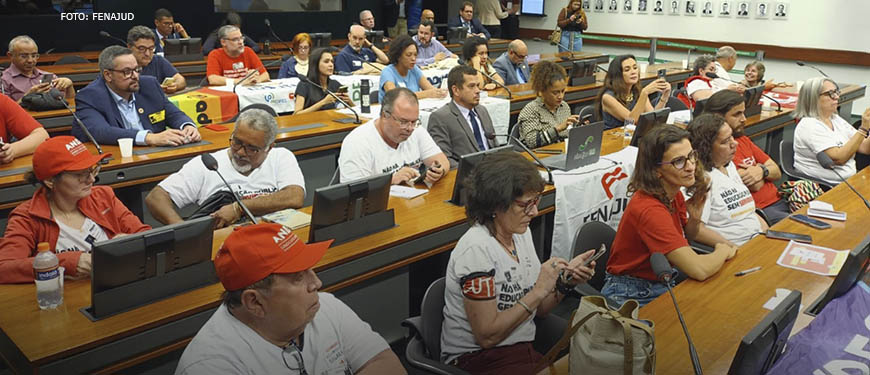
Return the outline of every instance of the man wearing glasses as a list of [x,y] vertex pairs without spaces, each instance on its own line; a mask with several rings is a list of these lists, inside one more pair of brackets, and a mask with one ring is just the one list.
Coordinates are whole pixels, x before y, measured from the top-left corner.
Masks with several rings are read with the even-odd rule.
[[[347,135],[342,144],[339,159],[340,182],[347,182],[384,173],[392,173],[392,184],[406,183],[412,185],[421,177],[426,184],[430,186],[443,177],[450,166],[448,159],[425,129],[419,128],[419,104],[416,96],[410,89],[398,87],[385,93],[379,117],[360,126]],[[420,171],[425,171],[425,175],[421,175]]]
[[161,87],[166,94],[171,94],[177,91],[182,90],[186,87],[186,80],[163,56],[155,55],[156,41],[155,37],[152,31],[144,26],[135,26],[129,30],[127,37],[127,46],[132,50],[133,54],[136,59],[139,66],[142,70],[140,74],[154,77],[161,83]]
[[508,47],[508,51],[504,53],[493,62],[493,66],[500,76],[504,78],[504,85],[514,85],[527,83],[530,77],[530,70],[526,59],[528,55],[528,49],[526,45],[522,40],[516,39],[509,43]]
[[[250,109],[240,113],[230,140],[230,147],[212,154],[218,163],[218,171],[236,191],[253,214],[259,216],[289,208],[302,208],[305,195],[305,180],[294,155],[287,148],[274,147],[278,124],[273,116],[260,109]],[[192,204],[201,205],[227,189],[217,173],[207,169],[199,158],[194,158],[186,163],[181,170],[169,176],[150,192],[145,202],[154,218],[166,225],[184,221],[175,209]],[[243,211],[237,203],[233,202],[222,206],[212,213],[217,228],[233,224],[243,217]]]
[[69,78],[57,77],[52,73],[41,70],[36,67],[39,58],[38,47],[33,39],[25,35],[21,35],[13,38],[9,43],[7,55],[11,58],[11,65],[0,76],[0,89],[5,94],[20,103],[21,98],[29,94],[47,92],[53,88],[58,89],[66,98],[71,99],[76,95],[72,82]]
[[[142,69],[130,49],[120,46],[109,46],[100,53],[98,64],[101,72],[100,76],[80,91],[76,98],[76,112],[97,142],[104,144],[116,144],[119,138],[133,138],[136,145],[161,146],[175,146],[200,141],[201,137],[196,126],[191,119],[168,100],[157,80],[151,76],[140,76]],[[79,127],[73,125],[72,134],[84,142],[89,141]]]
[[178,39],[189,38],[188,34],[180,23],[176,23],[172,14],[169,10],[162,8],[155,11],[154,21],[155,25],[154,33],[158,42],[155,47],[156,48],[156,52],[162,55],[164,42],[167,39]]
[[236,84],[249,85],[269,81],[268,72],[255,52],[250,48],[245,46],[244,38],[239,28],[232,25],[224,25],[218,31],[218,35],[222,48],[211,51],[207,59],[207,78],[210,85],[232,85]]
[[222,303],[185,349],[175,371],[175,375],[229,374],[407,374],[399,360],[383,338],[346,305],[331,294],[318,292],[322,283],[312,269],[328,249],[331,241],[306,244],[288,228],[277,224],[258,224],[237,228],[226,240],[218,251],[214,261],[217,275],[225,289]]

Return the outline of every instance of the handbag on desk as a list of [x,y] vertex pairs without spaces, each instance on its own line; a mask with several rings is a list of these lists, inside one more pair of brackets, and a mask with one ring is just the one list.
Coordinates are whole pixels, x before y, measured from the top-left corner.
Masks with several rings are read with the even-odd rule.
[[31,93],[21,98],[21,107],[31,111],[43,111],[61,109],[65,108],[64,103],[56,97],[63,95],[55,88],[51,88],[49,91],[40,93]]
[[207,198],[199,208],[185,220],[190,220],[210,215],[226,205],[234,203],[235,199],[232,192],[226,191],[219,191]]
[[637,320],[639,306],[636,300],[629,300],[616,310],[609,307],[603,296],[583,296],[579,306],[572,314],[570,327],[555,346],[550,349],[541,361],[539,368],[550,366],[550,374],[554,373],[553,363],[560,351],[570,344],[570,374],[614,374],[620,367],[625,375],[640,374],[655,374],[655,351],[654,323]]

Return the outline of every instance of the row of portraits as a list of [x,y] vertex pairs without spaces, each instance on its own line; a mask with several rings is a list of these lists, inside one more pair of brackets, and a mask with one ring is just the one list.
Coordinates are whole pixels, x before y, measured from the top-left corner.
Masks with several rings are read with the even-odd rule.
[[734,17],[738,18],[775,19],[785,20],[788,16],[789,10],[789,2],[777,2],[773,3],[762,1],[753,2],[749,1],[730,1],[660,0],[582,0],[582,6],[585,11],[620,13],[636,13],[640,14],[651,13],[657,15],[665,14],[679,16],[679,15],[692,16],[697,15],[711,17],[716,16],[726,18]]

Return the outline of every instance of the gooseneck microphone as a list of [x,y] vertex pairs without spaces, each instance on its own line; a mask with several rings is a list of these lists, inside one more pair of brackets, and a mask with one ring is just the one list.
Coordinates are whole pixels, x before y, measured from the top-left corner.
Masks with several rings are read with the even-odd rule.
[[276,39],[276,40],[284,45],[284,47],[288,49],[290,54],[293,54],[294,52],[293,48],[286,42],[281,39],[276,32],[272,29],[270,20],[267,17],[264,21],[264,22],[270,32]]
[[206,168],[212,171],[216,172],[223,182],[233,196],[248,218],[254,224],[258,223],[256,219],[243,202],[239,196],[226,181],[218,169],[218,164],[215,158],[209,153],[205,153],[201,155],[201,159]]
[[[705,76],[712,79],[722,79],[733,83],[742,84],[741,82],[735,81],[727,78],[719,77],[716,73],[708,72],[705,75]],[[772,101],[777,104],[777,112],[781,112],[782,111],[782,107],[780,102],[774,98],[767,95],[762,92],[762,96]]]
[[687,340],[687,341],[695,375],[701,375],[702,371],[696,349],[692,341],[683,317],[679,308],[670,284],[672,268],[666,257],[661,253],[653,253],[650,257],[650,261],[653,271],[657,276],[657,278],[665,284],[671,297],[680,322]]
[[834,163],[832,159],[828,154],[821,150],[816,156],[817,160],[823,168],[833,171],[856,195],[861,198],[867,208],[870,209],[870,203],[858,192],[854,188],[848,181],[842,177],[834,167]]
[[[80,129],[86,136],[90,142],[94,144],[98,154],[102,155],[104,153],[100,145],[93,136],[74,111],[70,108],[62,94],[58,90],[54,96],[55,98],[60,101],[63,105],[73,117],[75,121],[74,121]],[[101,164],[107,164],[111,158],[107,156],[107,158],[101,160]]]
[[797,65],[804,67],[809,67],[817,71],[825,77],[830,78],[826,73],[819,68],[813,65],[805,63],[804,61],[799,60],[795,61]]
[[545,169],[548,175],[548,179],[547,184],[554,185],[551,168],[545,165],[525,144],[515,137],[509,134],[494,134],[489,132],[485,132],[484,136],[488,139],[495,140],[495,136],[503,136],[513,141],[518,145],[528,154],[534,159],[539,166]]
[[99,35],[105,38],[115,40],[121,43],[121,45],[126,47],[127,45],[126,41],[117,37],[113,36],[109,33],[105,31],[99,31]]
[[512,100],[512,92],[507,86],[502,83],[497,81],[493,76],[496,72],[491,73],[493,74],[488,74],[482,70],[478,70],[478,71],[489,79],[489,81],[504,89],[507,92],[509,101],[511,98]]
[[308,83],[322,90],[335,99],[341,104],[347,108],[354,114],[355,118],[354,124],[360,124],[362,123],[357,112],[347,103],[338,96],[328,89],[328,88],[321,85],[310,80],[307,76],[303,75],[299,75],[300,80]]

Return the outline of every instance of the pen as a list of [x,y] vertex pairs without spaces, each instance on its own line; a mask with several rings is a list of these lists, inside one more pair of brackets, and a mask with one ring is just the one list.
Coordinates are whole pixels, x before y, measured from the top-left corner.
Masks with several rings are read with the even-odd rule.
[[758,271],[763,267],[759,266],[756,266],[758,267],[755,267],[748,269],[735,273],[735,276],[741,276]]

